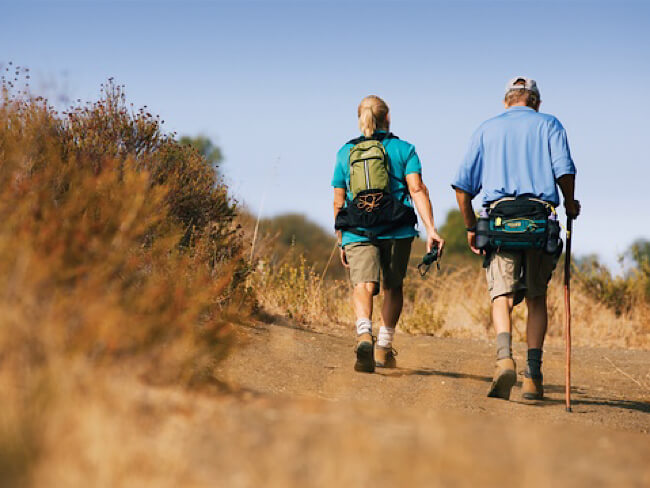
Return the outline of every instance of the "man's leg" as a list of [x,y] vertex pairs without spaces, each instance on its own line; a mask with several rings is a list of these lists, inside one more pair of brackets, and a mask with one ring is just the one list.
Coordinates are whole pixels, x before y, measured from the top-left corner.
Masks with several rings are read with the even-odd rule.
[[530,298],[527,296],[526,301],[528,310],[527,331],[527,342],[528,346],[527,357],[527,368],[525,372],[522,389],[522,395],[524,399],[533,400],[543,400],[543,376],[541,371],[543,346],[547,325],[547,317],[546,294]]
[[543,346],[547,327],[548,318],[546,298],[547,287],[557,260],[554,256],[549,256],[540,251],[528,251],[526,256],[525,279],[527,286],[527,294],[526,301],[528,310],[527,333],[528,350],[527,355],[527,366],[523,380],[522,395],[525,399],[534,400],[543,400],[543,376],[541,371]]
[[512,358],[511,343],[511,315],[514,304],[514,294],[510,293],[495,298],[492,303],[492,318],[496,333],[497,349],[497,359]]
[[542,349],[544,342],[547,326],[548,317],[547,312],[546,294],[532,298],[526,298],[526,302],[528,310],[527,331],[527,343],[529,349]]
[[491,257],[487,271],[488,287],[492,301],[492,318],[496,333],[497,353],[496,369],[488,396],[505,399],[509,399],[511,390],[516,382],[516,367],[512,357],[511,340],[511,314],[515,304],[521,297],[521,271],[522,257],[521,253],[497,253]]

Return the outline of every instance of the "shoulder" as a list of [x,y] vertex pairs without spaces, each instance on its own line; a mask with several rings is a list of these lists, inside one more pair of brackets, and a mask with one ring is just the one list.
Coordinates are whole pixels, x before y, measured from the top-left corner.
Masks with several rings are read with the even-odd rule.
[[501,113],[486,120],[480,124],[475,132],[477,133],[485,130],[495,126],[499,126],[507,120],[509,113],[506,111]]
[[400,150],[400,151],[404,151],[408,152],[415,149],[415,146],[411,143],[405,140],[397,138],[392,138],[387,141],[388,145]]
[[404,139],[392,138],[385,142],[386,151],[391,159],[394,163],[399,162],[406,163],[417,155],[414,145]]
[[337,159],[341,159],[342,158],[346,160],[349,156],[350,149],[355,145],[351,144],[353,143],[347,142],[338,150],[337,155]]
[[506,113],[501,113],[482,122],[475,130],[472,135],[472,140],[479,139],[485,132],[497,127],[500,127],[505,117]]
[[560,121],[554,116],[550,114],[542,113],[538,113],[537,116],[541,118],[549,127],[550,129],[555,130],[564,130],[564,128]]

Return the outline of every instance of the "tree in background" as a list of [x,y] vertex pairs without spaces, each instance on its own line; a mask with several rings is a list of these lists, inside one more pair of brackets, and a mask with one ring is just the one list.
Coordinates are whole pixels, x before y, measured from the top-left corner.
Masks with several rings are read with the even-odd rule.
[[644,239],[638,239],[630,245],[627,254],[631,257],[635,264],[637,268],[641,270],[648,267],[650,264],[650,240]]
[[452,209],[447,214],[445,222],[440,229],[440,234],[445,238],[445,253],[449,256],[460,256],[468,258],[475,256],[469,248],[467,241],[467,232],[461,212],[457,209]]
[[216,170],[219,165],[223,160],[223,156],[220,148],[213,143],[207,136],[199,135],[194,137],[188,136],[182,136],[179,141],[181,145],[189,145],[196,149],[200,155],[204,157],[207,163]]
[[635,264],[635,268],[631,274],[633,280],[634,278],[645,295],[646,300],[650,300],[650,240],[644,239],[638,239],[628,249],[627,254],[631,256]]
[[[333,233],[328,233],[319,225],[311,221],[305,216],[301,214],[287,214],[265,219],[260,222],[260,232],[270,235],[275,237],[275,260],[282,261],[292,258],[297,258],[302,254],[307,262],[315,267],[319,271],[324,269],[334,246],[335,240]],[[339,278],[344,277],[344,270],[337,261],[333,261],[328,269],[328,276]]]

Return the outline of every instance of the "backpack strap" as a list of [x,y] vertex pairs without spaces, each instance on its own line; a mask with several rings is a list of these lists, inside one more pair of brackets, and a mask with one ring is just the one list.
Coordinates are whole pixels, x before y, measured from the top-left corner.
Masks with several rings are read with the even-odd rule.
[[361,136],[357,138],[351,140],[346,143],[355,145],[360,143],[364,141],[371,140],[382,141],[390,139],[398,139],[400,138],[390,132],[385,133],[374,133],[371,137],[367,138],[365,136]]

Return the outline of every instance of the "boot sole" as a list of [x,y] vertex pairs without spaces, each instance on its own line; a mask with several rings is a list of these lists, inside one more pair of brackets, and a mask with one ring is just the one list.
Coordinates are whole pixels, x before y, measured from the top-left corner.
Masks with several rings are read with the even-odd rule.
[[388,363],[390,362],[385,363],[379,362],[377,362],[375,363],[377,368],[392,369],[397,368],[396,363]]
[[516,372],[513,370],[507,370],[502,373],[497,379],[493,381],[491,388],[487,396],[494,398],[500,398],[505,400],[509,400],[510,395],[512,387],[516,384]]
[[544,399],[543,394],[535,393],[523,393],[522,395],[523,399],[528,400],[542,400]]
[[357,346],[356,353],[357,359],[354,368],[355,371],[360,372],[372,373],[375,371],[374,350],[372,343],[366,342],[362,342]]

